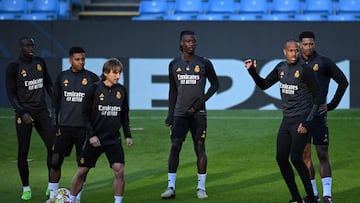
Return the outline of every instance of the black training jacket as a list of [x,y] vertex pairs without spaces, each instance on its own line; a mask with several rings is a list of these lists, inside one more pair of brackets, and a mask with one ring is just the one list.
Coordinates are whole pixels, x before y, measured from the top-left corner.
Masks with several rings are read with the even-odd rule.
[[52,81],[48,72],[47,67],[45,62],[41,57],[34,56],[29,60],[25,60],[20,57],[16,61],[10,62],[7,67],[6,74],[6,87],[8,99],[18,115],[21,115],[25,113],[38,112],[47,109],[46,99],[45,94],[45,89],[50,96],[53,97],[53,86]]
[[267,75],[265,79],[260,77],[253,66],[248,70],[258,87],[264,90],[268,88],[274,84],[279,81],[280,83],[280,91],[282,103],[283,116],[288,117],[293,117],[307,115],[306,121],[302,122],[305,127],[309,127],[310,122],[311,122],[318,111],[319,106],[320,102],[320,88],[315,76],[315,75],[309,66],[300,63],[299,61],[295,64],[289,64],[284,61],[276,65],[274,69]]
[[131,138],[130,126],[129,121],[129,112],[128,95],[125,87],[120,84],[113,85],[110,87],[104,85],[103,80],[98,82],[94,83],[87,93],[85,97],[83,109],[83,117],[85,124],[87,141],[91,136],[96,136],[100,139],[101,145],[105,145],[112,144],[120,142],[120,134],[119,130],[122,126],[125,138]]

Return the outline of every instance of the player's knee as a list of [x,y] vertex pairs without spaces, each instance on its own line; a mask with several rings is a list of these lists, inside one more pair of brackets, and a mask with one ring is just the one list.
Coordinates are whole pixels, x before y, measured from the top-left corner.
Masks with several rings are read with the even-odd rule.
[[61,167],[63,160],[62,156],[60,154],[56,153],[55,153],[52,155],[51,166],[54,170],[59,170]]
[[301,158],[303,157],[295,156],[291,156],[291,163],[296,167],[297,167],[304,163],[303,159]]
[[182,140],[180,139],[173,139],[172,142],[172,150],[176,151],[180,151],[182,144]]

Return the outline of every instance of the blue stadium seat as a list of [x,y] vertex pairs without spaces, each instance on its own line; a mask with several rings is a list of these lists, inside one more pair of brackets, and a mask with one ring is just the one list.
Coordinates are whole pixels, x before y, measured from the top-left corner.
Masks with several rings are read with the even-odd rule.
[[233,21],[254,21],[258,20],[258,16],[257,14],[249,13],[246,13],[242,14],[233,14],[228,16],[228,20]]
[[268,12],[268,5],[267,0],[241,0],[240,4],[239,13],[255,13],[264,14]]
[[209,0],[208,5],[207,13],[217,13],[226,14],[230,14],[235,12],[235,1],[233,0]]
[[328,21],[360,21],[360,18],[356,16],[353,14],[336,14],[338,15],[333,14],[332,15],[328,15],[327,18]]
[[196,20],[201,21],[221,21],[225,20],[224,15],[219,13],[215,14],[200,14],[196,16]]
[[70,10],[71,12],[70,1],[68,0],[59,0],[59,4],[58,17],[60,19],[69,19],[70,17]]
[[141,15],[132,17],[132,20],[137,21],[155,21],[162,20],[162,16],[156,15],[146,14]]
[[284,13],[277,13],[275,14],[265,14],[261,16],[261,20],[264,21],[290,21],[295,20],[290,16],[288,15],[290,14]]
[[298,14],[294,16],[294,20],[299,21],[324,21],[326,20],[326,16],[325,16],[321,14],[314,13],[310,13],[308,14]]
[[163,16],[163,20],[172,21],[183,21],[194,20],[194,18],[192,14],[183,13],[179,13],[177,14],[167,15]]
[[305,3],[303,10],[303,13],[314,13],[325,14],[329,14],[333,13],[333,4],[332,0],[306,0]]
[[3,13],[8,13],[6,12],[13,13],[26,13],[27,11],[27,0],[0,0],[0,12]]
[[139,6],[139,16],[133,17],[132,16],[132,20],[151,20],[149,21],[156,20],[162,20],[162,16],[167,15],[169,7],[166,1],[167,0],[141,0]]
[[25,14],[21,15],[21,19],[19,20],[30,21],[48,21],[57,20],[56,15],[53,15],[49,13],[45,13],[41,12],[39,13],[33,13]]
[[14,13],[0,13],[0,21],[7,20],[19,20],[21,16],[21,15]]
[[177,13],[188,13],[199,14],[203,12],[203,4],[202,0],[176,0],[175,5],[174,12]]
[[299,0],[273,0],[271,4],[271,13],[286,13],[293,14],[300,13],[300,4]]
[[168,10],[168,6],[166,1],[164,0],[143,0],[140,2],[139,9],[139,13],[140,15],[147,14],[154,14],[161,15],[166,14]]
[[59,10],[59,1],[57,0],[34,0],[33,3],[32,11],[30,12],[38,12],[53,13],[57,14]]
[[360,0],[339,0],[338,3],[336,12],[339,13],[343,14],[345,13],[360,14]]

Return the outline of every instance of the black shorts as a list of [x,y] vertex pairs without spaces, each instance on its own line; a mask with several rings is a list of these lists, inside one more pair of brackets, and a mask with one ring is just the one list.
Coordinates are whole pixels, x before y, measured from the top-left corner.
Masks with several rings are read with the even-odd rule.
[[124,164],[124,153],[121,142],[119,143],[111,144],[98,147],[94,147],[87,141],[84,146],[83,150],[80,157],[79,166],[91,168],[95,166],[98,159],[102,153],[105,153],[107,158],[109,162],[110,168],[111,168],[114,163],[120,163]]
[[318,116],[314,118],[314,127],[311,128],[309,132],[309,138],[308,143],[311,143],[311,138],[314,145],[329,145],[329,133],[327,121],[327,117],[325,116]]
[[171,139],[180,139],[185,140],[186,136],[189,130],[191,132],[193,141],[206,138],[206,134],[207,120],[205,115],[194,114],[193,116],[185,117],[175,117],[174,120],[171,130]]
[[76,148],[76,155],[79,156],[83,147],[85,139],[85,129],[82,127],[62,127],[64,126],[60,127],[61,135],[56,137],[54,142],[53,151],[55,153],[63,154],[65,156],[69,156],[71,153],[74,144]]

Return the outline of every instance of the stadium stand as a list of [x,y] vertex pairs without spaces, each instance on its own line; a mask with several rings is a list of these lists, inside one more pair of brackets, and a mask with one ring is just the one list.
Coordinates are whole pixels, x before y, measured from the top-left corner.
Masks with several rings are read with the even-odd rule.
[[321,14],[325,15],[332,14],[334,10],[333,9],[333,4],[332,0],[306,0],[304,4],[304,8],[302,10],[303,13],[314,13]]
[[[81,4],[72,4],[72,15],[77,17],[75,19],[84,20],[88,20],[92,19],[101,20],[107,19],[106,20],[112,19],[121,20],[130,20],[134,17],[139,16],[140,10],[140,3],[143,1],[153,1],[151,0],[94,0],[81,0]],[[167,0],[162,0],[165,1],[167,4]],[[148,17],[143,17],[146,18]]]
[[27,13],[27,9],[28,7],[27,2],[28,4],[27,0],[0,0],[0,13]]
[[290,15],[286,13],[277,13],[275,14],[265,14],[260,16],[262,17],[258,20],[267,21],[291,21],[295,19]]
[[235,21],[254,21],[258,19],[258,18],[257,14],[249,13],[241,13],[237,14],[232,14],[228,16],[228,20]]
[[14,13],[0,13],[0,20],[20,20],[21,15]]
[[175,2],[174,13],[180,13],[195,14],[199,14],[203,13],[203,1],[201,0],[176,0]]
[[195,19],[199,21],[222,21],[227,19],[225,17],[224,14],[220,13],[209,13],[207,14],[201,14],[197,15]]
[[263,14],[267,14],[268,12],[268,7],[269,5],[267,0],[241,0],[239,8],[238,13],[248,13]]
[[0,20],[58,20],[71,19],[80,20],[85,19],[148,20],[154,21],[165,20],[173,21],[202,20],[223,20],[246,21],[290,21],[294,20],[299,21],[359,21],[360,17],[360,0],[120,0],[19,0],[0,0]]
[[336,14],[349,14],[360,15],[360,0],[339,0],[337,4]]
[[168,12],[168,8],[169,8],[167,3],[166,0],[144,0],[140,2],[139,9],[139,16],[134,17],[131,19],[136,20],[143,20],[141,19],[149,20],[153,19],[154,20],[161,20],[165,14],[166,16]]
[[328,21],[360,21],[360,17],[355,16],[357,15],[351,14],[330,14],[332,15],[328,15],[327,18]]
[[305,13],[301,14],[298,14],[294,15],[294,20],[299,21],[325,21],[327,20],[326,15],[324,15],[320,13]]
[[66,19],[70,19],[71,9],[71,0],[0,0],[0,20],[49,20]]
[[57,19],[57,18],[56,14],[48,13],[44,13],[37,12],[33,13],[30,13],[22,14],[20,18],[20,20],[29,21],[52,21]]
[[300,1],[296,0],[272,0],[270,8],[270,12],[273,13],[281,13],[296,14],[300,12],[301,11],[300,6]]
[[66,0],[59,0],[58,9],[58,18],[61,19],[69,19],[70,17],[71,8],[70,7],[70,1]]
[[173,14],[166,15],[162,18],[165,20],[172,21],[185,21],[192,20],[196,19],[193,17],[195,16],[190,13],[177,13]]
[[212,14],[233,14],[235,11],[235,4],[234,0],[209,0],[208,5],[207,13]]
[[22,19],[27,20],[27,19],[40,20],[56,20],[59,12],[59,1],[57,0],[33,0],[32,8],[30,11],[30,13],[22,16]]

